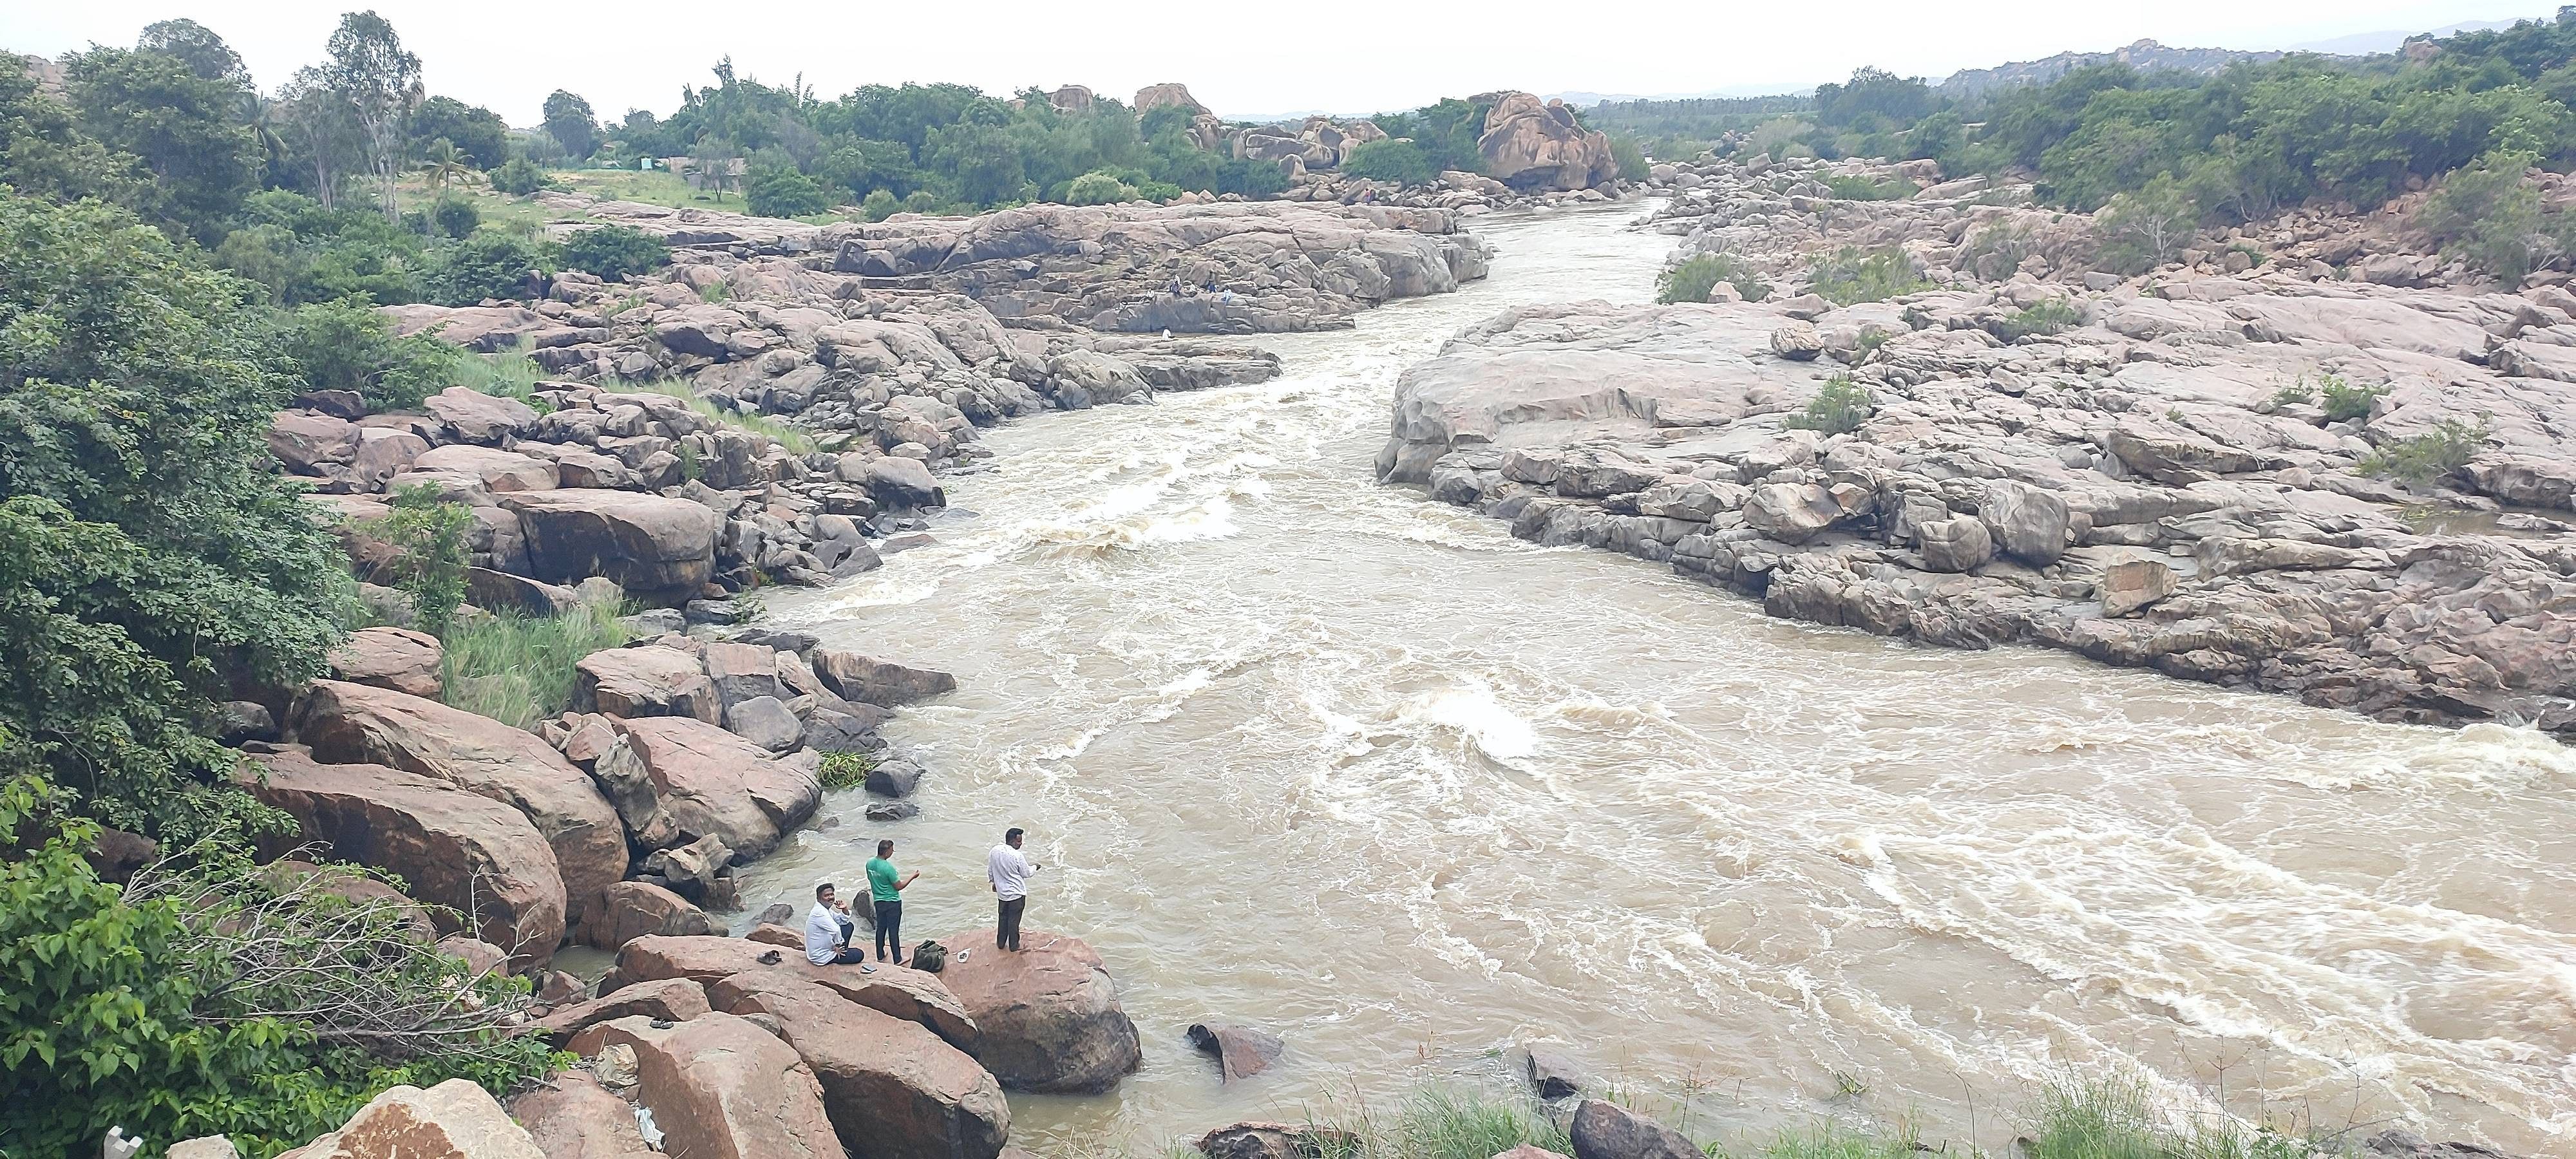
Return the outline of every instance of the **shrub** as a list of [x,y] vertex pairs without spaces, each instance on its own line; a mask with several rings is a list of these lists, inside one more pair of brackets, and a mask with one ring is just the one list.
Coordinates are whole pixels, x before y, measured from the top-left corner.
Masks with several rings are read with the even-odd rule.
[[752,215],[772,217],[798,217],[824,213],[831,207],[831,200],[820,183],[796,170],[781,166],[765,168],[750,175],[745,188],[746,207]]
[[304,389],[340,389],[357,391],[372,410],[417,409],[427,395],[447,385],[454,348],[425,335],[396,338],[386,316],[359,302],[347,300],[300,307],[283,318],[277,343],[301,378]]
[[1900,200],[1909,197],[1916,191],[1910,183],[1892,180],[1883,182],[1856,175],[1828,175],[1823,180],[1832,197],[1845,200],[1868,201]]
[[1438,170],[1426,153],[1412,141],[1394,138],[1366,142],[1354,147],[1342,160],[1341,171],[1347,175],[1405,185],[1428,185],[1437,179]]
[[1829,377],[1803,412],[1786,420],[1785,425],[1790,428],[1815,430],[1825,435],[1843,434],[1858,429],[1875,410],[1869,390],[1845,373],[1836,373]]
[[2446,256],[2459,259],[2510,283],[2516,283],[2535,266],[2545,246],[2541,197],[2538,188],[2525,178],[2525,171],[2536,159],[2529,153],[2495,152],[2452,172],[2418,210],[2417,224],[2431,234]]
[[2316,401],[2317,395],[2315,388],[2308,383],[2304,375],[2292,382],[2277,389],[2270,399],[2271,405],[2275,408],[2296,404],[2308,404]]
[[500,192],[516,196],[527,196],[552,185],[552,181],[543,169],[525,157],[517,157],[490,171],[489,176],[493,188]]
[[1069,183],[1064,200],[1067,204],[1084,206],[1110,204],[1138,199],[1139,191],[1108,172],[1094,171],[1075,178]]
[[1909,259],[1901,250],[1891,247],[1873,251],[1847,246],[1831,257],[1818,261],[1811,269],[1810,290],[1840,306],[1884,300],[1928,288],[1930,284],[1914,276]]
[[2492,432],[2483,416],[2475,425],[2451,417],[2437,421],[2433,430],[2377,448],[2361,459],[2356,468],[2368,476],[2397,479],[2416,486],[2433,484],[2467,467]]
[[478,209],[470,198],[449,193],[440,196],[434,203],[429,216],[440,232],[451,239],[461,239],[472,233],[480,223],[481,217]]
[[2080,323],[2082,319],[2082,312],[2064,298],[2048,298],[1994,321],[1987,328],[1998,338],[2008,343],[2017,342],[2027,337],[2055,335]]
[[560,242],[558,260],[563,268],[578,269],[607,279],[621,279],[641,274],[668,264],[669,248],[661,239],[630,226],[610,224],[577,231]]
[[867,778],[878,766],[878,758],[872,753],[834,751],[823,753],[818,776],[825,789],[844,790],[863,786]]
[[368,580],[398,588],[410,596],[421,628],[435,635],[445,636],[464,597],[467,560],[466,535],[474,520],[467,505],[444,500],[434,484],[417,484],[401,488],[387,500],[391,513],[365,526],[365,531],[396,549],[394,556],[373,568]]
[[2136,192],[2115,195],[2094,219],[2102,267],[2109,272],[2130,275],[2144,273],[2177,258],[2195,236],[2200,211],[2181,185],[2168,176],[2155,179]]
[[1967,239],[1961,250],[1961,265],[1982,280],[1999,281],[2010,278],[2019,268],[2024,259],[2038,252],[2038,246],[2031,226],[2023,222],[2007,219],[1992,222]]
[[1631,181],[1643,181],[1650,176],[1651,164],[1642,147],[1632,136],[1617,135],[1610,138],[1610,148],[1618,177]]
[[1759,302],[1768,295],[1770,287],[1747,263],[1732,253],[1699,254],[1665,271],[1658,279],[1658,304],[1706,303],[1714,286],[1720,283],[1730,284],[1746,302]]
[[577,661],[593,652],[622,646],[633,634],[619,619],[624,608],[586,603],[551,618],[500,614],[459,624],[444,635],[442,698],[450,705],[526,729],[569,708],[575,690]]
[[[678,399],[702,417],[714,423],[769,437],[797,455],[813,452],[816,447],[809,432],[790,423],[759,414],[742,412],[718,405],[682,387],[638,387],[640,389]],[[675,449],[675,454],[682,454],[685,466],[689,455]]]
[[901,203],[889,190],[878,188],[870,192],[861,203],[861,216],[868,222],[881,222],[902,209]]
[[275,469],[264,435],[296,385],[267,316],[242,302],[241,283],[175,248],[163,234],[102,203],[49,204],[0,189],[0,319],[8,319],[0,346],[0,656],[0,728],[15,739],[0,749],[0,777],[36,772],[81,796],[80,808],[127,828],[183,824],[238,794],[197,792],[230,771],[234,758],[197,730],[235,676],[286,686],[319,674],[337,633],[326,594],[342,557]]
[[2354,385],[2339,375],[2327,374],[2319,377],[2322,408],[2330,421],[2348,421],[2366,419],[2378,399],[2389,393],[2390,387],[2384,384],[2373,387]]
[[430,300],[448,306],[474,305],[486,299],[524,298],[530,294],[529,276],[537,267],[537,254],[525,240],[496,230],[482,230],[437,252],[424,279]]

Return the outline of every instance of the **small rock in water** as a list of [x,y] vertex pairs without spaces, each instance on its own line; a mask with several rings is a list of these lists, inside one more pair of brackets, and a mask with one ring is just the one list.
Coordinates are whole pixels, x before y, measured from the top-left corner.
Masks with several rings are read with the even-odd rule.
[[865,816],[868,821],[887,822],[906,820],[918,815],[919,807],[907,801],[875,801],[869,803],[865,810]]
[[1230,1082],[1257,1074],[1277,1060],[1284,1051],[1284,1042],[1276,1036],[1238,1025],[1199,1023],[1187,1027],[1187,1035],[1197,1049],[1219,1059],[1222,1081]]

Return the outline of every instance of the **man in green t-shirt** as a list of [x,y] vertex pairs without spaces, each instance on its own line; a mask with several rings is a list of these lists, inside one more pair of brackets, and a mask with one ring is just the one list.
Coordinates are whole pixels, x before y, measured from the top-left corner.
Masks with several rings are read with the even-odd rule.
[[879,841],[876,857],[866,863],[865,871],[874,905],[876,953],[881,961],[901,965],[902,944],[900,930],[902,909],[901,892],[918,877],[918,871],[901,875],[891,860],[895,844],[890,838]]

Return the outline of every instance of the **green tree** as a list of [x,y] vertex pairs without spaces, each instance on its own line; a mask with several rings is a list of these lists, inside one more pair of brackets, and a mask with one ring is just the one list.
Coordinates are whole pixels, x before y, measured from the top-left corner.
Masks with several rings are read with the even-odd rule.
[[2550,245],[2543,233],[2543,213],[2539,189],[2524,176],[2534,158],[2528,153],[2495,152],[2450,174],[2419,210],[2415,222],[2433,236],[2445,255],[2459,258],[2514,285],[2537,264]]
[[505,163],[508,157],[506,124],[499,115],[486,108],[471,106],[448,96],[431,96],[412,112],[408,126],[409,140],[415,155],[424,155],[433,142],[443,138],[453,143],[476,169],[488,170]]
[[871,222],[881,222],[901,209],[900,201],[890,190],[879,188],[870,192],[861,202],[861,212],[864,219]]
[[356,390],[374,410],[415,409],[427,395],[449,385],[453,348],[425,335],[396,339],[387,317],[354,300],[337,300],[300,307],[284,322],[278,344],[299,380],[308,388]]
[[748,211],[754,215],[777,217],[797,217],[823,213],[831,207],[831,199],[818,182],[794,169],[781,166],[764,168],[751,174],[746,184],[746,203]]
[[611,224],[574,232],[558,246],[558,258],[563,267],[585,271],[605,278],[620,279],[648,272],[669,263],[669,248],[661,239],[630,226]]
[[466,536],[474,521],[466,505],[445,500],[435,485],[418,484],[398,489],[389,499],[390,514],[368,526],[367,531],[396,549],[392,558],[379,565],[370,580],[400,589],[410,596],[421,627],[435,635],[446,635],[465,596]]
[[38,772],[80,795],[83,808],[130,826],[185,821],[200,799],[193,793],[230,769],[230,755],[196,733],[233,677],[281,685],[316,675],[338,632],[327,611],[340,554],[271,467],[263,433],[296,384],[274,361],[274,339],[230,277],[207,269],[128,216],[94,202],[55,207],[0,189],[0,330],[0,482],[9,528],[0,534],[0,647],[11,659],[0,679],[0,726],[19,739],[0,758],[0,773]]
[[1063,201],[1073,205],[1097,205],[1117,203],[1136,199],[1139,191],[1133,186],[1121,181],[1116,175],[1105,172],[1092,172],[1078,177],[1070,183]]
[[240,91],[253,88],[252,78],[240,56],[216,33],[193,20],[173,19],[148,24],[138,37],[137,50],[178,58],[195,75],[204,80],[225,82]]
[[295,173],[302,187],[326,208],[335,204],[340,188],[364,154],[356,114],[344,94],[333,87],[328,72],[312,65],[298,71],[271,104],[271,114],[281,129],[280,136],[289,157],[279,168]]
[[548,186],[550,181],[542,169],[525,157],[511,159],[490,172],[490,179],[495,190],[516,196],[525,196]]
[[1341,168],[1348,175],[1409,185],[1427,185],[1437,179],[1437,172],[1430,158],[1415,142],[1406,139],[1391,138],[1364,143],[1353,148],[1343,160]]
[[380,205],[388,221],[399,216],[395,185],[403,157],[403,128],[412,110],[423,100],[419,57],[404,49],[391,23],[371,11],[345,14],[327,43],[328,63],[322,67],[327,86],[344,101],[359,130],[360,150],[379,184]]
[[2195,235],[2200,213],[2178,182],[2169,176],[2156,179],[2137,192],[2116,195],[2095,219],[2103,266],[2114,273],[2141,274],[2177,257]]
[[596,116],[588,102],[570,91],[558,89],[547,97],[543,106],[543,128],[562,146],[569,157],[576,161],[586,159],[596,152],[601,142]]
[[488,299],[521,299],[529,295],[528,276],[537,269],[538,254],[527,242],[511,235],[486,228],[439,250],[424,275],[424,286],[431,301],[446,305],[473,305]]
[[233,77],[200,78],[184,58],[163,53],[100,47],[65,58],[72,104],[86,133],[111,149],[140,157],[160,190],[154,201],[160,214],[175,227],[205,244],[220,240],[225,221],[256,184],[264,160],[255,134],[245,120],[247,90]]
[[990,206],[1020,199],[1021,189],[1027,179],[1017,142],[996,125],[977,123],[961,123],[931,131],[924,147],[924,158],[933,169],[953,176],[959,198],[978,206]]
[[69,108],[39,88],[33,77],[11,58],[0,58],[0,183],[27,195],[62,201],[93,197],[146,213],[158,199],[151,175],[132,154],[110,149],[81,130]]
[[424,150],[421,168],[432,190],[442,190],[452,183],[469,184],[475,175],[469,157],[458,146],[443,137],[434,141]]
[[451,192],[441,193],[431,207],[430,218],[441,233],[450,238],[460,239],[471,234],[480,225],[480,212],[471,198]]

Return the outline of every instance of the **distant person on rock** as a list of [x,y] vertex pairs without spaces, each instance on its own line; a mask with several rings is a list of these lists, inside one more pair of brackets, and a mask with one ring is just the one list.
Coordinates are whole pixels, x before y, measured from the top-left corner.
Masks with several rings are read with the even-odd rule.
[[988,857],[988,879],[1000,902],[996,936],[996,948],[1017,952],[1020,948],[1020,926],[1026,900],[1026,888],[1029,877],[1042,866],[1029,860],[1021,851],[1025,831],[1014,826],[1006,832],[1003,844],[994,847]]
[[902,876],[891,860],[896,844],[888,838],[878,842],[876,857],[867,862],[865,868],[874,905],[875,949],[880,961],[901,965],[902,944],[900,930],[902,915],[901,892],[919,876],[918,871]]
[[822,965],[863,963],[866,959],[865,951],[848,945],[854,932],[854,922],[845,915],[846,909],[836,901],[834,884],[826,882],[815,888],[816,904],[810,912],[805,937],[807,957],[812,964]]

